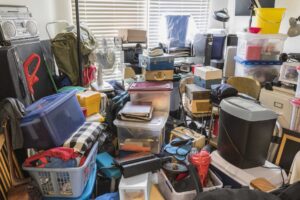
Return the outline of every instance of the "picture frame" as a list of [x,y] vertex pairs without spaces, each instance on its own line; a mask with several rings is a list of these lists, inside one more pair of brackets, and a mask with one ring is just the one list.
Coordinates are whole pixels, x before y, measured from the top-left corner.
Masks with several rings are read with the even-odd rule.
[[281,67],[280,70],[280,72],[279,81],[287,83],[294,84],[296,85],[298,80],[298,76],[297,67],[300,66],[300,63],[296,62],[284,62]]
[[275,164],[279,166],[285,170],[287,172],[289,172],[290,169],[295,156],[300,149],[300,133],[290,130],[284,128],[283,131],[282,137],[279,148],[277,154],[275,162]]

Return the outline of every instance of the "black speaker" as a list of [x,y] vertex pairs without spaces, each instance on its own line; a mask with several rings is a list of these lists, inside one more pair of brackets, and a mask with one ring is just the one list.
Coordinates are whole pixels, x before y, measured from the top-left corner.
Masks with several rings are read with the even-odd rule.
[[[17,98],[26,105],[32,103],[31,97],[29,93],[27,84],[24,73],[23,66],[24,61],[33,53],[38,54],[41,59],[40,67],[37,73],[39,80],[33,87],[34,91],[34,99],[37,100],[45,96],[55,93],[54,86],[48,73],[47,67],[45,62],[43,53],[40,41],[37,38],[32,40],[25,40],[25,41],[13,46],[8,46],[0,47],[0,100],[4,98],[9,97]],[[29,69],[29,73],[31,74],[33,70],[32,65]]]

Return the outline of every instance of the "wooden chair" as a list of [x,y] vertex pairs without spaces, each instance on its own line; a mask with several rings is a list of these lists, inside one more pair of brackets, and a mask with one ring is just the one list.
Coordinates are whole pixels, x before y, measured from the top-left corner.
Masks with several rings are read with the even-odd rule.
[[[27,196],[22,195],[25,194],[20,191],[20,187],[17,186],[26,185],[24,184],[28,182],[28,179],[24,179],[24,177],[21,170],[18,162],[16,158],[10,142],[10,138],[7,132],[6,121],[2,123],[2,127],[4,131],[3,133],[0,133],[0,199],[5,199],[3,200],[10,199],[29,199],[29,197]],[[8,198],[8,193],[10,193],[10,198]],[[19,195],[17,198],[16,195]],[[13,190],[16,189],[18,190]]]
[[239,93],[243,93],[257,100],[259,99],[260,91],[261,91],[261,87],[260,83],[256,80],[252,78],[244,77],[230,77],[227,81],[228,84],[231,85],[238,90]]

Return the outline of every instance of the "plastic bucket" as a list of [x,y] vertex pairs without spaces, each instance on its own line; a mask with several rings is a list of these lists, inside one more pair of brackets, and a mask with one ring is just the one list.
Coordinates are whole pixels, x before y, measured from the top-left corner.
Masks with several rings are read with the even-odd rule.
[[255,9],[256,17],[256,27],[260,27],[261,29],[260,33],[263,34],[277,34],[279,31],[280,26],[282,18],[284,14],[286,9],[284,8],[257,8]]

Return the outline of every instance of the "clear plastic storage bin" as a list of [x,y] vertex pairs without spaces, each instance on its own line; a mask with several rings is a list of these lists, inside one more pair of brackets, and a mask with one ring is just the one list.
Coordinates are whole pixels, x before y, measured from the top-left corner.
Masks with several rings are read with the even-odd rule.
[[85,162],[82,166],[78,167],[68,168],[47,168],[25,167],[22,168],[29,173],[32,178],[36,181],[39,186],[41,192],[44,197],[79,197],[84,190],[90,175],[96,165],[96,158],[98,147],[98,143],[95,143],[92,148]]
[[294,95],[298,98],[300,98],[300,65],[298,68],[297,66],[298,77],[297,84],[296,95]]
[[237,56],[241,57],[242,59],[249,60],[279,60],[279,57],[283,50],[285,40],[287,39],[287,36],[283,34],[263,34],[243,33],[237,33],[238,37]]
[[118,119],[114,120],[114,124],[116,125],[118,134],[118,142],[120,150],[131,151],[142,151],[156,153],[160,153],[161,148],[164,140],[164,136],[165,130],[164,128],[168,117],[168,113],[164,112],[154,112],[153,115],[152,120],[148,122],[135,122],[118,120]]
[[[158,185],[159,189],[165,198],[165,199],[180,200],[194,199],[196,196],[196,190],[187,191],[183,192],[177,192],[174,188],[165,174],[161,169],[158,173]],[[203,190],[204,192],[214,190],[218,188],[222,188],[223,186],[223,184],[221,180],[210,170],[208,175],[211,181],[211,185],[203,188]]]
[[240,59],[242,58],[235,57],[236,62],[235,71],[235,76],[245,77],[249,77],[253,78],[257,80],[261,83],[263,84],[266,82],[271,81],[275,80],[273,79],[280,75],[279,74],[282,62],[278,61],[247,61]]
[[152,82],[148,81],[150,82],[138,82],[134,83],[129,87],[128,92],[130,94],[130,98],[131,102],[152,102],[153,108],[154,106],[154,111],[164,112],[168,112],[169,114],[170,108],[170,99],[171,93],[173,89],[173,84],[174,83],[165,81],[159,82]]

